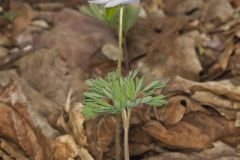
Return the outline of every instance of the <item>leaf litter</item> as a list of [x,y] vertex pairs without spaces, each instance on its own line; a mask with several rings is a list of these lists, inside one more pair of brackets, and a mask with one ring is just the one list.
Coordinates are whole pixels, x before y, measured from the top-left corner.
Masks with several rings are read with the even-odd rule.
[[[239,2],[235,0],[213,0],[207,1],[181,0],[143,0],[140,14],[137,23],[129,32],[125,48],[128,52],[129,66],[138,69],[145,78],[147,82],[155,79],[168,81],[167,86],[161,91],[167,96],[168,102],[163,108],[147,108],[139,106],[133,110],[130,131],[130,154],[133,159],[153,160],[158,159],[167,159],[171,160],[184,159],[191,160],[240,159],[239,148],[240,105],[239,34]],[[115,32],[105,24],[81,13],[75,9],[65,7],[85,3],[77,1],[52,3],[52,7],[46,7],[49,0],[36,4],[31,1],[20,2],[12,0],[9,8],[15,12],[21,11],[13,21],[1,21],[0,26],[12,25],[11,29],[5,27],[2,31],[0,41],[1,48],[0,61],[1,70],[0,75],[0,108],[2,115],[0,119],[0,157],[7,160],[16,159],[22,160],[33,159],[53,159],[60,160],[73,159],[90,160],[113,159],[115,154],[114,143],[115,128],[120,119],[111,115],[103,115],[89,119],[85,119],[82,114],[82,94],[86,87],[84,81],[89,77],[102,76],[114,69],[115,63],[114,56],[117,44],[117,38]],[[105,46],[111,46],[112,50]],[[16,49],[18,53],[14,55]]]

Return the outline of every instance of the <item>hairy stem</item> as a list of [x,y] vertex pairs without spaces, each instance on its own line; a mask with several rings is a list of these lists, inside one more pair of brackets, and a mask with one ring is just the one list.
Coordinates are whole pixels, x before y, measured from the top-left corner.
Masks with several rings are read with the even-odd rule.
[[120,137],[120,123],[118,120],[116,124],[115,137],[115,150],[116,154],[115,157],[116,155],[116,160],[121,160],[121,152]]
[[[123,51],[122,47],[123,39],[123,20],[124,6],[122,6],[120,7],[119,24],[119,42],[118,55],[117,70],[117,74],[120,79],[121,73],[122,63]],[[115,142],[116,156],[116,160],[121,160],[121,153],[120,136],[120,124],[118,123],[116,127],[116,129],[115,134],[116,132],[115,138]]]
[[129,139],[128,141],[129,134],[128,136],[129,131],[130,121],[131,113],[131,109],[126,108],[126,109],[123,110],[122,113],[123,126],[124,130],[124,158],[125,160],[129,160]]
[[120,9],[119,24],[119,36],[118,34],[119,38],[119,42],[118,55],[117,71],[118,76],[120,77],[121,75],[121,69],[122,65],[123,53],[122,45],[123,39],[123,20],[124,6],[121,6]]
[[127,44],[127,32],[125,32],[123,36],[123,40],[124,52],[125,64],[128,71],[130,70],[130,65],[129,67],[130,63],[128,51]]

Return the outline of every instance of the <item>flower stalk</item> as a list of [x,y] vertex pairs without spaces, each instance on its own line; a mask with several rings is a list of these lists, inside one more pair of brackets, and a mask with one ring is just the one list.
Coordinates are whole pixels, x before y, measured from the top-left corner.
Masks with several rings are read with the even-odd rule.
[[[122,46],[123,42],[123,18],[124,10],[124,6],[122,6],[120,7],[119,22],[119,31],[118,36],[119,40],[118,45],[119,45],[118,48],[118,53],[117,70],[117,75],[119,79],[121,76],[121,72],[122,72],[121,68],[122,68],[123,50]],[[116,156],[116,160],[121,160],[121,153],[120,136],[120,125],[121,124],[117,123],[116,128],[115,142]]]
[[[124,160],[130,160],[129,147],[129,135],[130,121],[132,108],[137,106],[140,104],[145,104],[151,106],[161,106],[165,103],[164,96],[156,94],[155,90],[162,88],[164,85],[164,83],[158,81],[154,81],[145,87],[144,83],[144,79],[137,77],[138,71],[130,71],[127,76],[122,76],[122,62],[124,55],[128,66],[128,58],[126,54],[126,46],[126,35],[123,35],[123,31],[126,34],[127,31],[132,24],[125,23],[124,14],[129,18],[128,8],[125,8],[125,4],[129,4],[138,3],[140,0],[89,0],[90,3],[100,4],[104,4],[104,8],[111,8],[110,10],[104,9],[104,18],[111,16],[109,20],[115,20],[119,18],[118,25],[114,25],[114,27],[118,26],[118,58],[116,72],[111,72],[104,78],[99,77],[94,79],[87,79],[86,84],[90,87],[84,94],[84,103],[83,114],[86,116],[92,116],[96,115],[100,113],[107,113],[114,114],[122,118],[122,122],[124,134]],[[115,141],[116,153],[115,160],[122,160],[121,153],[120,136],[121,126],[119,121],[117,121],[115,133]],[[89,14],[92,13],[91,10],[87,10]],[[119,15],[119,17],[114,17],[114,15]],[[143,93],[143,96],[137,96]],[[112,101],[109,103],[106,99]],[[99,10],[97,13],[102,14]],[[118,12],[119,10],[119,14],[113,14]],[[115,7],[119,5],[119,8]],[[116,10],[113,12],[111,11]]]
[[129,160],[129,139],[128,141],[129,134],[128,136],[130,124],[131,110],[130,108],[125,108],[122,112],[123,127],[124,129],[124,158],[125,160]]
[[[121,112],[122,117],[124,132],[124,158],[125,160],[129,160],[129,149],[128,134],[130,125],[131,109],[129,108],[125,108],[124,110],[123,108],[122,114]],[[123,4],[120,8],[119,21],[119,45],[118,56],[117,73],[117,74],[120,79],[121,75],[122,62],[123,56],[123,20],[124,12],[124,8]],[[116,135],[117,138],[120,135]],[[119,126],[118,124],[117,129]],[[118,134],[120,133],[115,132]]]
[[123,50],[122,46],[123,40],[123,18],[124,10],[124,6],[121,6],[120,8],[119,23],[119,42],[118,51],[118,55],[117,70],[117,74],[120,78],[121,74],[122,63],[123,55]]

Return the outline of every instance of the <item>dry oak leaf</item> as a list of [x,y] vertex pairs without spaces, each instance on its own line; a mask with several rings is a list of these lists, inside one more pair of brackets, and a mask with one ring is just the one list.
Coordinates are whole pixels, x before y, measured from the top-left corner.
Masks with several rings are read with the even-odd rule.
[[[135,63],[140,72],[146,77],[146,81],[150,81],[153,79],[166,80],[166,81],[172,78],[177,75],[187,78],[187,79],[198,80],[199,76],[199,72],[203,69],[198,58],[195,48],[196,46],[194,38],[188,35],[179,35],[179,32],[184,29],[185,25],[189,22],[189,18],[181,16],[183,17],[171,17],[144,19],[139,20],[135,26],[130,32],[130,35],[128,40],[129,44],[129,55],[130,59],[142,58]],[[147,55],[144,58],[143,55]]]
[[[59,108],[57,104],[50,100],[45,97],[37,91],[32,88],[26,81],[26,80],[22,78],[18,75],[16,70],[12,69],[0,72],[0,77],[1,77],[0,81],[0,85],[4,86],[6,85],[13,79],[17,81],[21,87],[26,96],[29,103],[32,107],[27,110],[32,114],[32,119],[36,125],[40,127],[44,135],[49,138],[55,137],[58,134],[57,131],[53,129],[47,121],[47,117],[58,108]],[[14,96],[19,98],[20,100],[21,94]],[[10,94],[8,97],[11,98]],[[24,102],[27,100],[22,100]]]
[[82,114],[82,110],[83,104],[81,103],[77,103],[79,104],[76,104],[70,109],[69,114],[69,118],[68,125],[75,140],[80,146],[85,146],[87,143],[87,139],[84,128],[83,124],[85,120]]
[[104,156],[104,153],[108,152],[110,144],[113,142],[116,128],[117,123],[119,123],[117,118],[113,116],[105,115],[103,117],[99,117],[89,120],[88,119],[85,123],[86,128],[86,132],[88,139],[89,150],[92,154],[96,160],[102,160]]
[[48,139],[44,136],[39,128],[33,123],[32,118],[28,109],[29,106],[25,96],[21,91],[18,85],[14,83],[9,83],[0,93],[0,112],[2,115],[0,118],[0,136],[6,138],[10,140],[21,147],[21,148],[30,159],[42,160],[50,158],[50,147]]
[[[14,159],[21,160],[28,160],[30,159],[26,157],[21,149],[20,150],[18,146],[7,141],[3,139],[0,139],[0,149],[6,153],[8,155]],[[3,160],[4,158],[0,153],[0,159],[2,156]]]
[[144,129],[149,135],[171,147],[182,149],[193,149],[197,150],[206,148],[210,147],[212,143],[221,138],[225,136],[229,136],[235,133],[239,133],[240,129],[235,128],[233,121],[229,121],[219,116],[214,116],[199,112],[193,112],[195,113],[190,113],[185,116],[182,121],[175,125],[165,128],[162,124],[157,121],[151,121],[144,126]]
[[90,155],[86,149],[81,147],[78,145],[77,144],[74,139],[73,136],[69,135],[62,135],[62,136],[55,138],[52,142],[52,152],[53,160],[72,160],[77,157],[80,157],[81,160],[93,160],[92,156]]
[[236,149],[229,146],[223,143],[223,142],[218,141],[213,144],[214,147],[209,149],[204,150],[200,152],[185,153],[175,152],[171,152],[161,153],[160,155],[146,158],[143,160],[239,160],[240,156],[240,155],[236,150]]
[[159,121],[166,125],[174,125],[181,121],[184,115],[190,112],[194,112],[199,111],[207,113],[207,110],[205,109],[199,104],[194,101],[188,97],[179,95],[180,96],[176,96],[169,98],[168,103],[163,107],[158,109],[156,114],[158,121]]
[[73,159],[78,156],[79,148],[78,146],[71,135],[65,135],[58,137],[53,140],[52,145],[52,152],[53,160],[64,160]]
[[13,26],[12,31],[13,39],[17,38],[17,36],[21,34],[31,23],[32,20],[34,16],[34,12],[30,5],[27,3],[21,1],[15,0],[10,0],[10,5],[11,11],[15,13],[16,15],[17,16],[13,19],[12,26]]
[[230,83],[211,81],[202,83],[198,82],[196,82],[182,78],[183,77],[176,76],[176,77],[170,80],[167,85],[163,90],[163,93],[166,94],[186,93],[190,94],[190,95],[198,91],[206,91],[211,92],[217,95],[226,97],[227,98],[234,101],[240,101],[240,88]]

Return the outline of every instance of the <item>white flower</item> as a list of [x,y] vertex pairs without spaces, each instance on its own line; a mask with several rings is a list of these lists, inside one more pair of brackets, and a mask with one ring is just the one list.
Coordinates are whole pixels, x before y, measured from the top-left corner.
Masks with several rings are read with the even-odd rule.
[[117,6],[121,4],[130,4],[139,3],[140,0],[89,0],[90,3],[100,4],[104,4],[106,8],[109,8]]

